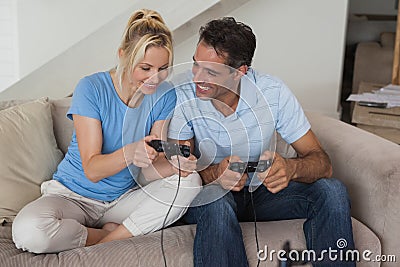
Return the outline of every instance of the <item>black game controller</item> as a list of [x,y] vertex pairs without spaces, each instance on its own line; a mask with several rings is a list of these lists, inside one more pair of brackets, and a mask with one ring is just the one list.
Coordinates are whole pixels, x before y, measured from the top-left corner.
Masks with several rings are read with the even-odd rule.
[[180,145],[175,143],[171,143],[166,141],[160,140],[153,140],[148,143],[151,147],[152,147],[158,152],[164,152],[167,158],[171,160],[171,156],[178,155],[180,155],[186,157],[186,158],[190,156],[190,147],[186,145]]
[[257,172],[263,172],[269,168],[272,164],[272,160],[261,160],[258,162],[234,162],[230,163],[229,168],[229,169],[233,171],[242,173]]

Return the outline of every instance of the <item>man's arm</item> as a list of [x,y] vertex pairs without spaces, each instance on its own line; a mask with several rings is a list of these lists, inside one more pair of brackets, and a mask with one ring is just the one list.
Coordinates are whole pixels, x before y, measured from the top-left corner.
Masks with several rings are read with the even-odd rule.
[[199,172],[200,175],[205,184],[207,184],[212,183],[218,179],[219,175],[219,164],[213,164],[215,165],[211,165],[204,169],[200,171]]
[[298,157],[293,159],[287,159],[288,164],[289,176],[292,180],[300,182],[311,183],[321,178],[327,178],[331,177],[332,173],[332,168],[331,163],[329,157],[322,147],[319,141],[313,132],[310,129],[305,135],[291,145],[294,148],[298,155]]
[[[291,159],[285,159],[276,153],[274,154],[273,165],[266,172],[258,174],[263,183],[267,188],[271,193],[275,193],[287,187],[291,180],[306,183],[311,183],[321,178],[329,178],[332,174],[332,168],[330,160],[328,156],[321,146],[317,138],[310,129],[306,134],[296,141],[291,144],[297,153],[299,157]],[[270,159],[270,152],[266,151],[259,159]]]

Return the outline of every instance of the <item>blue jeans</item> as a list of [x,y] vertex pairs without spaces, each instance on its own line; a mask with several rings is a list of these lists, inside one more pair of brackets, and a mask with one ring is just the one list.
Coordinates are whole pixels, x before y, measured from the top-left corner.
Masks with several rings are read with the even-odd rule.
[[[303,228],[308,250],[313,250],[317,253],[327,248],[337,249],[337,241],[342,238],[347,241],[347,249],[354,249],[350,209],[350,203],[346,188],[339,180],[331,178],[329,179],[321,179],[311,184],[295,182],[290,182],[288,187],[275,194],[268,191],[265,186],[260,186],[253,194],[254,205],[257,221],[269,221],[306,218]],[[191,207],[183,218],[186,223],[197,224],[194,246],[194,266],[248,266],[247,258],[239,222],[254,220],[250,194],[247,187],[239,192],[230,192],[217,200],[203,206]],[[205,197],[223,189],[218,185],[207,185],[194,201]],[[317,261],[312,264],[318,266],[355,266],[355,262],[321,262]]]

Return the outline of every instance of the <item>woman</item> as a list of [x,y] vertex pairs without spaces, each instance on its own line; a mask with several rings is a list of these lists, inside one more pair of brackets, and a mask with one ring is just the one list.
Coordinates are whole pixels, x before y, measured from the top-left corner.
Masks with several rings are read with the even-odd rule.
[[[12,227],[13,239],[17,247],[35,253],[48,253],[146,234],[158,230],[180,218],[201,187],[201,180],[198,174],[190,172],[195,168],[195,159],[192,155],[187,159],[180,156],[180,163],[187,171],[181,171],[180,175],[184,176],[181,187],[193,189],[179,191],[176,202],[180,206],[172,208],[164,226],[164,221],[176,191],[179,170],[171,165],[166,158],[155,151],[149,144],[151,140],[164,138],[166,126],[176,102],[175,92],[162,84],[167,75],[166,69],[173,63],[171,33],[158,13],[150,10],[139,10],[132,15],[124,33],[122,42],[118,51],[119,63],[115,70],[97,73],[81,79],[74,92],[72,104],[66,116],[74,121],[74,131],[68,151],[53,177],[53,180],[45,182],[41,185],[42,196],[23,208],[16,217]],[[138,189],[137,179],[141,171],[146,180],[153,180],[142,189]]]

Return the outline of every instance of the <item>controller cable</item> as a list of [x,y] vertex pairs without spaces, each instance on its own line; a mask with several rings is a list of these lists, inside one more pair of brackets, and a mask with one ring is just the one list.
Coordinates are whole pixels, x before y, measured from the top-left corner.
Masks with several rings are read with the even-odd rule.
[[166,257],[165,254],[163,242],[163,236],[165,224],[170,212],[171,212],[173,206],[175,202],[179,191],[181,179],[181,172],[179,156],[177,156],[178,162],[178,180],[177,189],[175,195],[169,208],[163,222],[161,230],[161,249],[163,257],[164,265],[166,267],[167,267]]
[[259,248],[259,244],[257,230],[257,221],[255,207],[254,208],[253,192],[250,192],[251,203],[252,205],[254,220],[255,237],[257,253],[257,267],[259,267],[260,262],[260,258],[258,256]]

